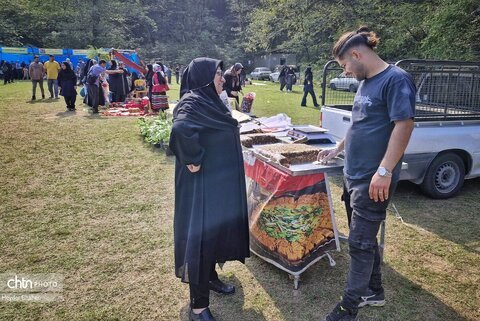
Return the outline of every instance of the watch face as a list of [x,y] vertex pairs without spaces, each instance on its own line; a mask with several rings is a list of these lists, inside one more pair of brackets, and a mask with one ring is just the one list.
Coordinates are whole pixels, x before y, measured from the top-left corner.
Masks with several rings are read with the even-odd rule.
[[378,167],[378,172],[380,176],[385,176],[386,174],[386,169],[382,167],[380,167],[379,169]]

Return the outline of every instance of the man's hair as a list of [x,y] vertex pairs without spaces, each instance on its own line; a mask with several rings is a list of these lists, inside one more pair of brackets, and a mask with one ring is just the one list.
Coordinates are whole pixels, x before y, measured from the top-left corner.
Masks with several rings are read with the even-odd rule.
[[332,53],[335,58],[342,58],[343,54],[349,49],[353,47],[362,45],[374,50],[379,43],[380,39],[375,32],[371,31],[367,26],[363,26],[355,31],[344,33],[336,43],[333,48]]
[[100,60],[98,64],[106,64],[106,61],[102,59],[103,60]]
[[51,54],[48,56],[54,58],[54,55]]

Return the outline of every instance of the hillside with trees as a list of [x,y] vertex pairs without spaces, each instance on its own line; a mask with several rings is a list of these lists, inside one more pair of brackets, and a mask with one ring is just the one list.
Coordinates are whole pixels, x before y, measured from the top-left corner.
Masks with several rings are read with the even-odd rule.
[[230,63],[237,60],[245,61],[257,53],[284,52],[295,53],[299,61],[320,64],[331,57],[330,51],[335,40],[343,32],[356,29],[360,25],[368,25],[383,38],[378,52],[386,59],[391,61],[406,58],[480,60],[480,0],[399,0],[386,2],[378,0],[188,0],[181,1],[169,0],[82,0],[17,0],[3,3],[0,8],[0,45],[5,46],[34,46],[46,48],[86,48],[90,45],[96,47],[137,48],[142,56],[148,58],[160,58],[165,61],[184,63],[197,56],[208,56],[221,58]]

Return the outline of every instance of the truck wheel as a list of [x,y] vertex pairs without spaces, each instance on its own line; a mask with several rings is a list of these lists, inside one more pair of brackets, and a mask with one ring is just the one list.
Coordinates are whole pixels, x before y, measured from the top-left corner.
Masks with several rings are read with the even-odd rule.
[[446,153],[436,157],[430,165],[427,171],[423,181],[420,186],[423,192],[429,196],[436,199],[445,199],[451,197],[457,193],[463,185],[465,174],[465,166],[463,161],[457,154],[451,153]]
[[336,87],[334,83],[331,83],[330,85],[330,89],[335,90],[336,90]]
[[349,87],[349,91],[353,93],[354,91],[355,93],[357,89],[355,85],[351,84]]

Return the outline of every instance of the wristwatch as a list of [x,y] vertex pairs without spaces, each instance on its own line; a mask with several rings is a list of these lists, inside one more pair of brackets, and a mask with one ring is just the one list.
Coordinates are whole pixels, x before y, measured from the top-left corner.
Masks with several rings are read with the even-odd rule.
[[380,167],[377,170],[377,174],[378,172],[379,176],[384,177],[392,177],[392,173],[389,171],[384,167]]

